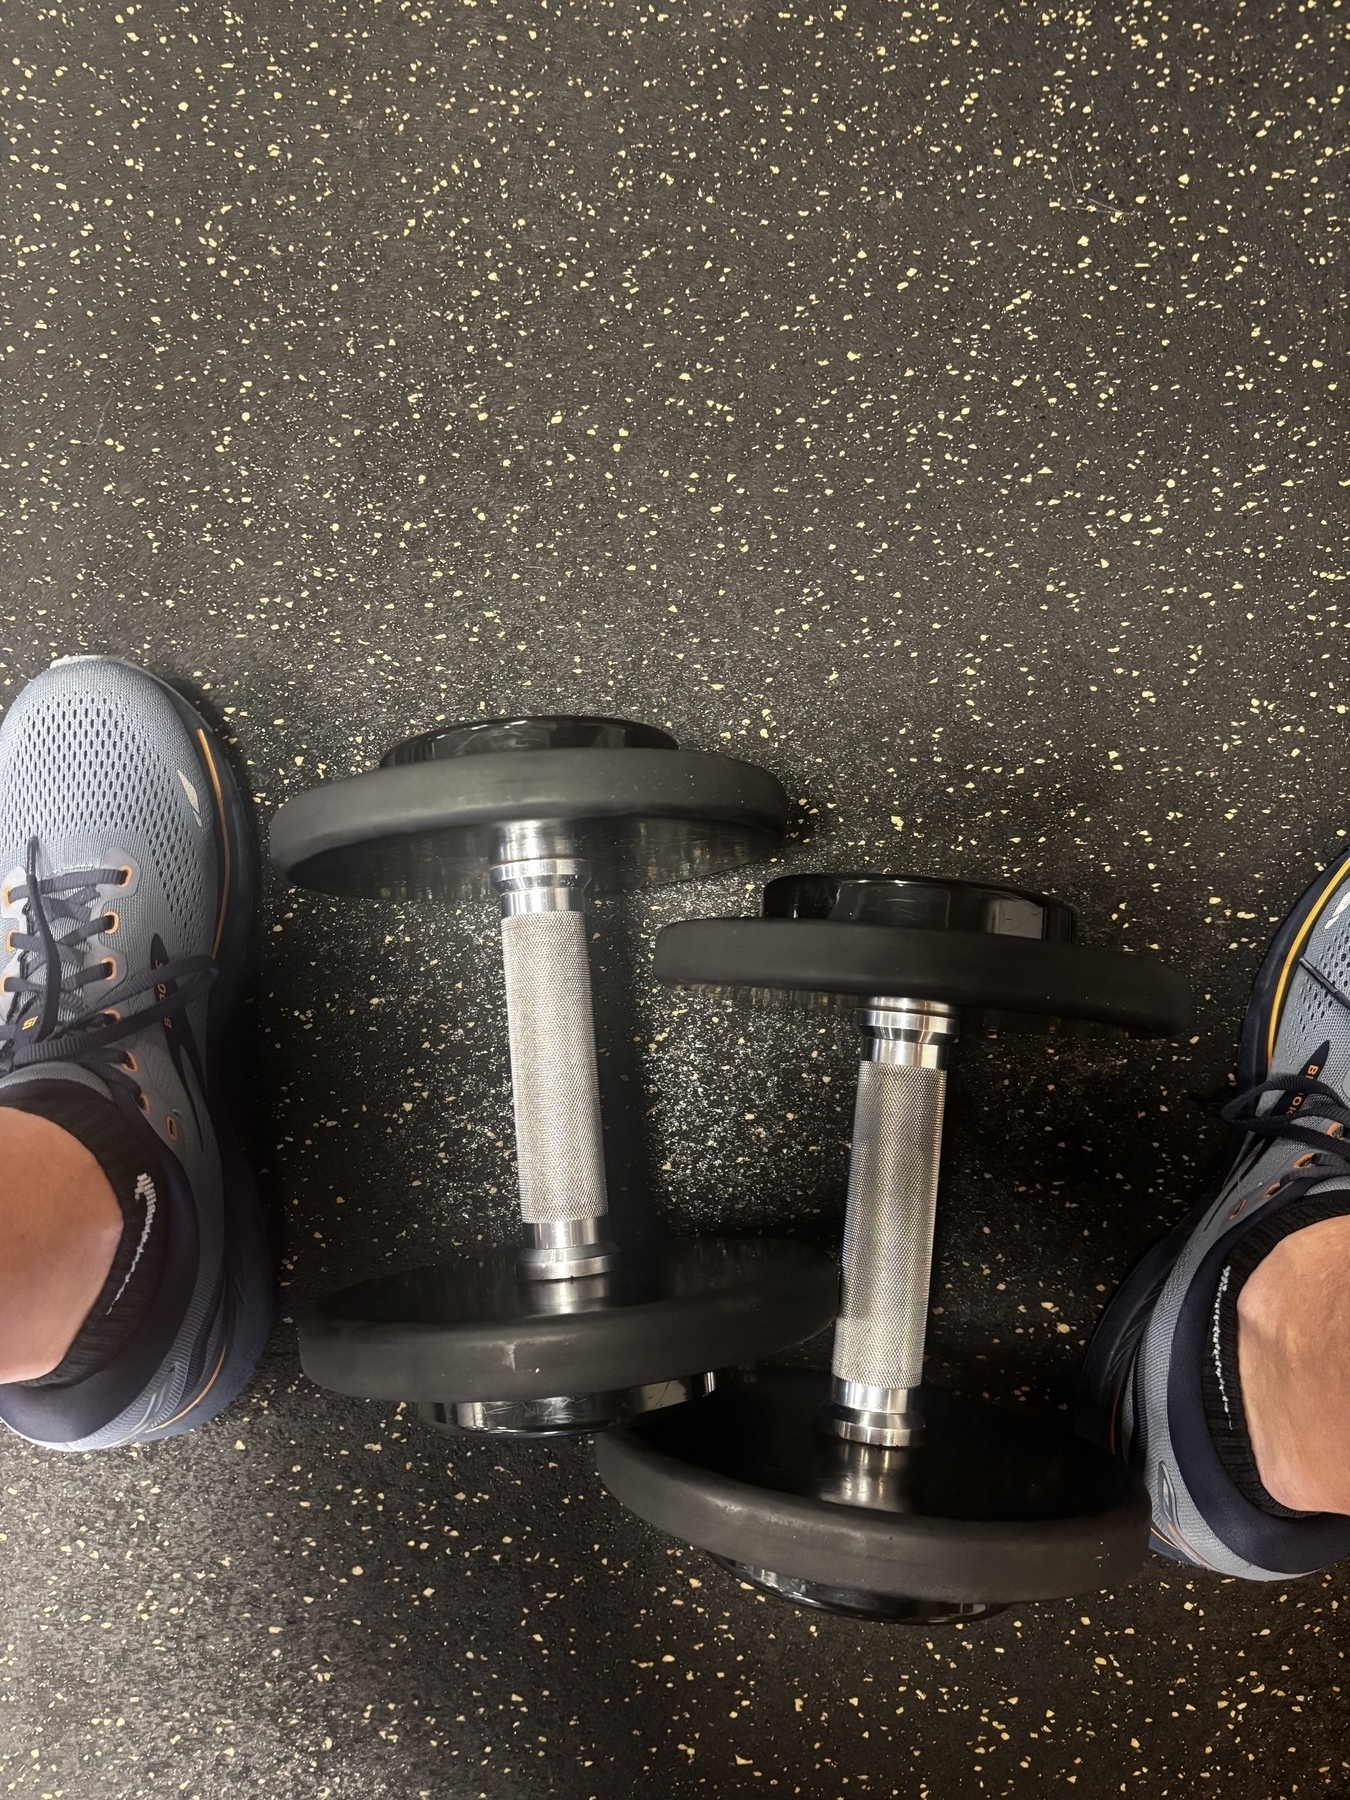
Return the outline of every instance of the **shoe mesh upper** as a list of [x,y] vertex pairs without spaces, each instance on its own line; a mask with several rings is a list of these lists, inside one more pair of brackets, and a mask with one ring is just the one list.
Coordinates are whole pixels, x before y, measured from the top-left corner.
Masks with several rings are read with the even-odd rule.
[[[1270,1070],[1272,1075],[1296,1074],[1324,1042],[1329,1048],[1321,1079],[1350,1099],[1350,1009],[1298,965],[1291,972]],[[1329,921],[1318,922],[1303,948],[1302,958],[1345,995],[1350,992],[1350,914],[1343,913]],[[1286,1144],[1289,1160],[1306,1146]]]
[[212,797],[203,790],[202,770],[168,701],[135,672],[104,662],[92,681],[88,663],[55,666],[23,692],[10,709],[0,747],[0,851],[12,865],[22,861],[28,836],[36,835],[45,847],[60,842],[69,854],[76,844],[87,844],[96,856],[118,846],[155,867],[160,893],[186,936],[212,907],[189,797],[177,778],[179,769],[194,788],[196,811],[209,818]]

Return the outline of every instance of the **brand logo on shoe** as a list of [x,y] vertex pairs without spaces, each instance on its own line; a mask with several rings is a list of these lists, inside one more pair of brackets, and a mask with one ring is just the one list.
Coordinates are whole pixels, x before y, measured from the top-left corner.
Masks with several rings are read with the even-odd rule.
[[188,800],[195,820],[199,827],[204,826],[205,821],[201,810],[199,798],[196,788],[183,771],[178,769],[177,777]]
[[106,1311],[111,1312],[121,1298],[134,1274],[150,1236],[158,1208],[157,1192],[152,1178],[146,1172],[137,1177],[133,1194],[145,1207],[144,1223],[137,1248],[123,1281]]
[[1231,1283],[1232,1269],[1231,1264],[1225,1266],[1216,1290],[1211,1316],[1210,1337],[1210,1348],[1212,1361],[1226,1418],[1231,1426],[1233,1414],[1223,1360],[1222,1323],[1224,1298]]
[[1330,929],[1350,905],[1350,889],[1347,889],[1341,896],[1333,910],[1324,922],[1323,929]]
[[[1321,1075],[1329,1058],[1331,1045],[1328,1039],[1318,1046],[1306,1060],[1299,1074],[1299,1080],[1308,1083],[1315,1082]],[[1300,1112],[1308,1096],[1306,1091],[1294,1088],[1279,1096],[1270,1110],[1271,1116],[1287,1116]]]

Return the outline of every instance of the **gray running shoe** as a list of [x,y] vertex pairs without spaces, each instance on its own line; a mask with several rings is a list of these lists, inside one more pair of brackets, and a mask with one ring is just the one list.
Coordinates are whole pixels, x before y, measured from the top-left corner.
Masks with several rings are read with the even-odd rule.
[[1294,1512],[1273,1501],[1261,1487],[1246,1432],[1236,1358],[1236,1297],[1242,1279],[1284,1234],[1350,1208],[1350,857],[1346,855],[1317,878],[1282,925],[1258,975],[1240,1039],[1236,1097],[1219,1113],[1234,1128],[1230,1159],[1218,1184],[1175,1229],[1145,1255],[1113,1298],[1091,1343],[1078,1394],[1078,1428],[1141,1469],[1153,1500],[1153,1548],[1178,1560],[1249,1580],[1284,1580],[1318,1570],[1350,1553],[1350,1516]]
[[252,1372],[270,1325],[272,1280],[266,1233],[256,1190],[218,1086],[222,1030],[245,966],[253,911],[254,862],[244,809],[224,757],[203,719],[171,688],[137,668],[102,657],[60,660],[20,692],[0,727],[0,1092],[12,1100],[28,1082],[71,1081],[117,1102],[134,1127],[154,1131],[169,1178],[167,1264],[155,1315],[114,1367],[72,1387],[0,1386],[0,1418],[31,1440],[72,1451],[175,1435],[214,1415],[238,1393]]

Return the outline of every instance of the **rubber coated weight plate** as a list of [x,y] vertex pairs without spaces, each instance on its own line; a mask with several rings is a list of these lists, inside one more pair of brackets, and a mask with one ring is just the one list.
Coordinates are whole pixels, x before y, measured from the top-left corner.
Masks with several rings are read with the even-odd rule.
[[765,1239],[711,1238],[673,1245],[649,1260],[627,1259],[614,1274],[567,1282],[521,1281],[512,1249],[367,1281],[326,1297],[299,1328],[305,1372],[321,1386],[363,1397],[433,1403],[523,1399],[633,1387],[754,1360],[806,1338],[831,1323],[837,1307],[837,1273],[833,1260],[807,1245]]
[[1001,1604],[1097,1590],[1132,1576],[1145,1558],[1149,1527],[1148,1498],[1135,1472],[1067,1429],[935,1388],[922,1391],[926,1436],[913,1450],[896,1452],[845,1443],[822,1429],[819,1411],[829,1396],[830,1376],[820,1371],[772,1368],[730,1378],[698,1405],[653,1414],[597,1442],[601,1478],[618,1499],[654,1526],[736,1565],[853,1594],[939,1602]]
[[420,735],[394,746],[380,761],[383,768],[472,755],[577,748],[626,749],[637,748],[678,749],[677,739],[662,729],[619,718],[591,715],[537,715],[460,723]]
[[1173,1035],[1184,1029],[1190,1012],[1187,985],[1176,971],[1147,957],[1032,938],[973,931],[920,929],[819,919],[762,918],[694,920],[666,926],[658,936],[654,965],[656,979],[671,984],[936,1000],[976,1011],[1021,1012],[1092,1021],[1156,1035]]
[[972,931],[1070,943],[1075,936],[1076,922],[1072,910],[1060,901],[1028,891],[1002,885],[908,875],[812,873],[779,877],[765,886],[761,908],[765,917],[811,919],[912,928]]
[[271,858],[280,873],[297,884],[331,893],[393,899],[458,899],[487,893],[502,824],[550,821],[568,828],[578,854],[591,863],[594,888],[600,892],[700,876],[773,854],[783,840],[788,812],[788,796],[768,771],[717,754],[682,751],[666,735],[620,721],[543,719],[502,721],[453,728],[396,748],[378,770],[312,789],[284,805],[271,823]]
[[755,1565],[739,1563],[723,1557],[713,1559],[737,1578],[794,1605],[868,1621],[911,1623],[944,1623],[989,1615],[1005,1610],[1009,1602],[974,1602],[944,1601],[920,1597],[891,1595],[783,1576]]

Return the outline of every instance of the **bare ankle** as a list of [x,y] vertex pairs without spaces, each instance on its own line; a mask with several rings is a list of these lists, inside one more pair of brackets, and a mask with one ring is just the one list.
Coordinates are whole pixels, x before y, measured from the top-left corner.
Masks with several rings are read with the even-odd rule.
[[1350,1215],[1321,1221],[1293,1232],[1276,1245],[1248,1277],[1238,1298],[1239,1366],[1244,1410],[1258,1473],[1268,1493],[1281,1504],[1302,1511],[1350,1513]]
[[46,1119],[7,1107],[0,1109],[0,1382],[30,1380],[48,1372],[62,1360],[104,1284],[122,1235],[122,1210],[100,1164],[78,1139]]

